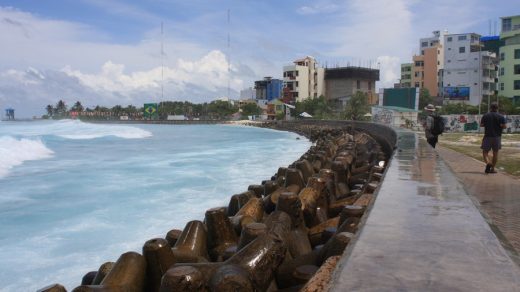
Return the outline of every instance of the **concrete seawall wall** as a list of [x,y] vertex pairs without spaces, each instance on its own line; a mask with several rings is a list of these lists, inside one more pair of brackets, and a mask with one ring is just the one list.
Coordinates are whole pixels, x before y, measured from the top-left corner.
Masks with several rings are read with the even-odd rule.
[[[115,262],[106,262],[96,271],[88,272],[74,291],[279,291],[324,291],[331,274],[344,250],[356,237],[357,232],[362,228],[385,175],[385,169],[392,157],[397,139],[396,132],[384,125],[360,122],[332,121],[285,121],[253,124],[257,126],[296,132],[310,138],[315,144],[296,161],[287,167],[280,167],[271,179],[247,187],[247,191],[231,196],[228,207],[218,207],[207,210],[203,221],[190,221],[183,230],[171,230],[162,238],[151,239],[144,244],[142,254],[133,252],[125,253]],[[54,284],[40,291],[66,291],[60,284]],[[152,123],[172,124],[176,122],[148,121]],[[121,124],[138,123],[125,121],[113,121]],[[206,121],[194,121],[204,125]]]

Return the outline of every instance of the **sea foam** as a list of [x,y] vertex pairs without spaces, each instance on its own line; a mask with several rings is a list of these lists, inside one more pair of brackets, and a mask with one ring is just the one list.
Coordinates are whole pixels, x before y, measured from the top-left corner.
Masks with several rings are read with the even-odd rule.
[[9,136],[0,136],[0,178],[6,176],[11,168],[21,164],[25,161],[34,160],[38,160],[48,158],[52,156],[54,152],[46,147],[40,139],[35,139],[35,140],[23,138],[19,139]]

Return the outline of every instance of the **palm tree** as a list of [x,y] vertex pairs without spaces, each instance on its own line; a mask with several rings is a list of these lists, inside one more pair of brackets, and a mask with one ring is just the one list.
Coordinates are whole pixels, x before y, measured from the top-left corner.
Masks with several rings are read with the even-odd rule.
[[46,110],[49,117],[53,116],[54,110],[53,106],[49,104],[49,105],[46,106]]
[[56,112],[59,116],[63,116],[65,115],[67,111],[67,107],[64,101],[60,99],[56,106]]
[[71,110],[79,112],[81,112],[85,109],[84,108],[81,103],[80,101],[77,101],[73,106],[71,109]]

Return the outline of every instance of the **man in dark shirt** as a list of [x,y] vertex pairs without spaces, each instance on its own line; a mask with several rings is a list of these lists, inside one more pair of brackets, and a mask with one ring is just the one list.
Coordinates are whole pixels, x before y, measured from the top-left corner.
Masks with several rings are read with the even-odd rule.
[[[485,134],[483,138],[481,148],[483,151],[483,159],[486,164],[485,173],[496,173],[495,167],[498,159],[498,152],[501,147],[501,139],[502,129],[506,128],[506,122],[504,117],[498,113],[498,107],[497,103],[493,102],[490,106],[491,111],[483,115],[480,125],[481,127],[485,127]],[[490,160],[488,154],[491,149],[493,150],[493,157],[491,161]]]

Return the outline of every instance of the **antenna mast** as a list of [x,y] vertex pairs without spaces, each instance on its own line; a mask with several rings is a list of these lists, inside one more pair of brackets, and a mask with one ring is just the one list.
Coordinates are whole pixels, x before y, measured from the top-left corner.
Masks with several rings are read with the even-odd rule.
[[231,54],[230,47],[230,9],[228,9],[227,12],[227,21],[228,27],[227,42],[228,60],[228,69],[227,67],[228,73],[227,96],[229,100],[230,98],[230,77],[231,79],[230,72],[231,72],[230,67],[231,60],[230,55]]
[[163,30],[163,22],[161,22],[161,101],[164,101],[164,95],[163,97],[164,91],[164,49]]

